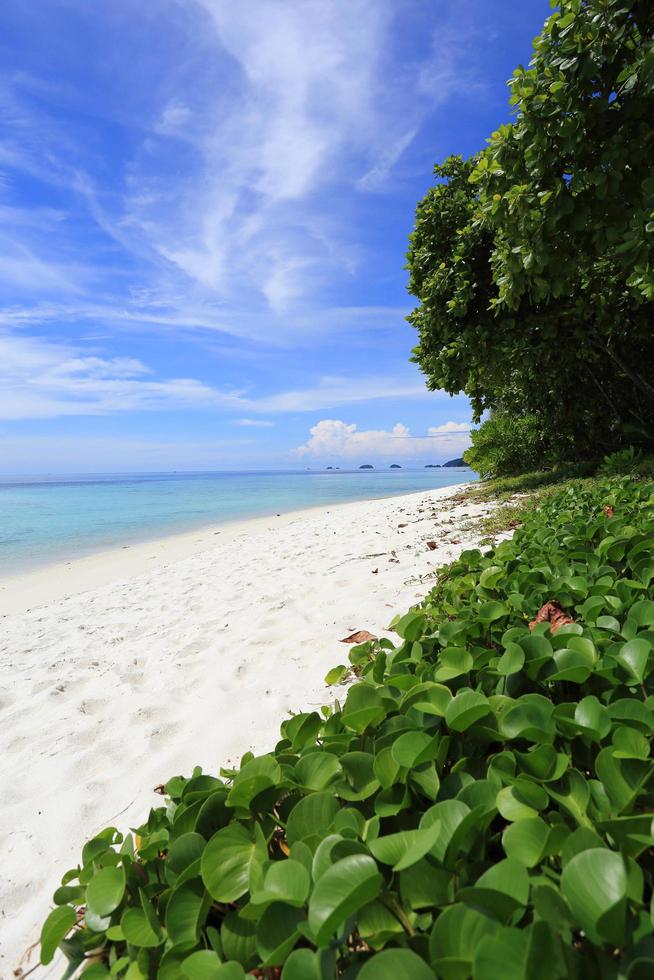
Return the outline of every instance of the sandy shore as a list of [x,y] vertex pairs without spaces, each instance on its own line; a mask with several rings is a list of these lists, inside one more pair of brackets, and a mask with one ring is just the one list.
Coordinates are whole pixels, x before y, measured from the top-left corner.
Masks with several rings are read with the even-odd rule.
[[[62,872],[75,865],[85,839],[108,824],[124,828],[141,822],[159,801],[152,788],[176,773],[188,774],[195,764],[212,771],[250,750],[267,751],[276,741],[280,721],[290,712],[319,706],[334,697],[322,680],[328,668],[347,660],[347,648],[337,641],[359,628],[381,635],[394,614],[405,610],[428,591],[433,570],[476,541],[474,519],[491,507],[451,501],[457,487],[392,498],[338,505],[207,529],[113,551],[0,581],[0,610],[2,826],[0,833],[0,977],[9,978],[25,948],[36,939]],[[437,540],[438,549],[428,550],[426,540]],[[36,950],[24,969],[39,960]],[[50,976],[50,970],[36,970],[35,976]]]

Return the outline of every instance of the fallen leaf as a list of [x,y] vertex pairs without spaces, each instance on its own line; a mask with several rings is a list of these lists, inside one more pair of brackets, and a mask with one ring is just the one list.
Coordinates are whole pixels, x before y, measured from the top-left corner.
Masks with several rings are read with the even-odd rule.
[[432,540],[426,542],[427,548],[430,550],[435,550],[438,546],[437,542]]
[[153,792],[163,796],[164,794],[165,796],[165,784],[159,784],[154,788]]
[[408,523],[402,523],[398,525],[398,528],[404,528],[408,526]]
[[339,642],[351,644],[358,644],[377,639],[378,638],[366,630],[359,630],[352,633],[348,636],[339,641]]
[[543,605],[534,618],[528,625],[530,630],[533,630],[538,623],[547,622],[550,624],[550,630],[552,634],[556,633],[558,629],[565,625],[575,622],[560,606],[556,601],[549,601]]

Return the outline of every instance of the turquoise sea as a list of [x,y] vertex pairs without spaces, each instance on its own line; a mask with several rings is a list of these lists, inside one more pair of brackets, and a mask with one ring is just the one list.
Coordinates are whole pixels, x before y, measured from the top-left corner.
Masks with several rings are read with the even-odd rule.
[[477,478],[467,467],[466,468],[328,471],[125,474],[40,478],[0,477],[0,577],[53,561],[67,560],[114,546],[128,544],[216,523],[296,510],[317,505],[378,498],[443,487]]

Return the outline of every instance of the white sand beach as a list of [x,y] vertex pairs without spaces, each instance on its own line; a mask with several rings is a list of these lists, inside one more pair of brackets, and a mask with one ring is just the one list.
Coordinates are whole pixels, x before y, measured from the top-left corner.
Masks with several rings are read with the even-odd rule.
[[[395,613],[405,611],[429,590],[435,569],[478,540],[475,519],[492,506],[461,502],[458,487],[320,508],[208,528],[0,580],[2,830],[0,834],[0,977],[10,978],[27,946],[36,941],[61,874],[76,864],[84,840],[108,824],[124,828],[143,822],[150,807],[161,803],[152,788],[176,773],[189,774],[194,764],[214,772],[249,749],[262,753],[275,745],[280,723],[289,712],[320,707],[340,692],[325,687],[323,677],[330,667],[347,661],[348,647],[338,641],[359,628],[381,635]],[[22,965],[25,971],[38,961],[38,949]],[[59,975],[51,969],[37,969],[34,976]]]

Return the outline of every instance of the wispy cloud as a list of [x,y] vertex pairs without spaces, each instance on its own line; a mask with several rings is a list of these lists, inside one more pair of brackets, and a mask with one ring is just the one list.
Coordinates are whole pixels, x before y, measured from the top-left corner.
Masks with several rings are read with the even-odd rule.
[[429,428],[425,436],[414,436],[404,424],[398,423],[390,430],[359,430],[356,424],[332,419],[324,419],[311,428],[309,440],[294,451],[298,457],[313,457],[321,459],[357,459],[365,457],[378,458],[419,458],[427,455],[458,454],[470,445],[469,423],[449,422]]
[[245,418],[235,419],[235,424],[245,427],[260,428],[269,428],[274,426],[273,422],[269,420]]
[[[118,415],[131,411],[158,411],[208,409],[221,412],[223,416],[238,413],[280,414],[311,411],[396,397],[411,398],[434,398],[420,381],[405,380],[389,377],[324,377],[313,387],[285,390],[266,395],[252,395],[248,390],[217,386],[192,377],[158,378],[150,367],[138,359],[129,357],[107,357],[82,351],[81,347],[18,334],[0,333],[0,419],[52,418],[57,416]],[[242,426],[271,427],[272,421],[242,415],[234,422]]]

